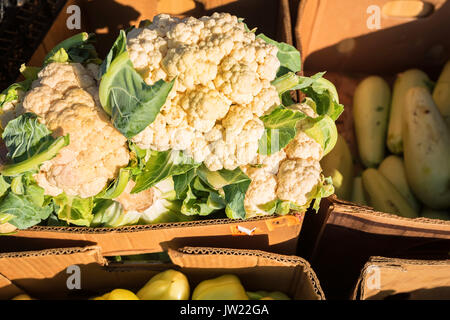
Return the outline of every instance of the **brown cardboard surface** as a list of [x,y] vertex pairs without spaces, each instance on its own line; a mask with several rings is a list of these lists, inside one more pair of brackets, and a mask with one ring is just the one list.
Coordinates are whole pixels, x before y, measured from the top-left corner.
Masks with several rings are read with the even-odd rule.
[[352,298],[362,300],[373,299],[377,300],[398,298],[407,299],[415,299],[450,300],[450,260],[420,260],[402,259],[379,257],[371,257],[364,267],[362,271]]
[[28,277],[40,279],[53,277],[57,273],[72,264],[82,264],[97,263],[102,265],[106,263],[100,252],[100,248],[95,245],[90,247],[76,248],[65,248],[49,249],[34,251],[7,253],[0,253],[0,273],[5,277],[9,279],[15,279],[24,277]]
[[[273,216],[243,220],[215,219],[176,223],[168,223],[110,228],[60,227],[52,227],[38,226],[25,230],[21,230],[10,237],[25,238],[87,241],[95,243],[102,248],[102,252],[105,256],[116,255],[124,255],[163,251],[170,247],[178,247],[186,245],[207,245],[253,249],[257,249],[288,254],[294,254],[297,246],[297,242],[303,220],[304,214],[297,215]],[[251,236],[239,231],[238,227],[243,227],[250,230],[255,229]]]
[[[308,75],[317,71],[327,71],[325,77],[334,83],[339,94],[340,101],[345,107],[344,112],[337,122],[338,131],[348,143],[355,162],[355,174],[361,170],[353,125],[352,107],[353,93],[358,83],[366,76],[372,74],[381,75],[391,86],[397,73],[413,67],[421,69],[428,73],[432,80],[436,79],[445,61],[450,58],[450,39],[445,30],[450,30],[450,1],[427,1],[434,5],[434,11],[425,17],[400,19],[381,15],[380,24],[381,29],[372,30],[367,27],[367,20],[371,13],[366,12],[369,6],[377,6],[381,9],[389,0],[362,1],[340,0],[302,0],[298,9],[295,30],[296,46],[302,50],[302,58],[304,62],[304,72]],[[406,257],[418,254],[420,256],[448,255],[450,244],[450,222],[446,221],[425,219],[408,219],[389,214],[378,212],[368,207],[362,207],[332,197],[322,202],[320,214],[306,216],[299,246],[300,255],[308,258],[319,276],[328,298],[348,298],[362,268],[370,256]]]
[[0,299],[5,299],[12,298],[20,294],[25,293],[20,289],[16,286],[9,280],[5,277],[0,274]]
[[[265,275],[264,280],[266,290],[280,290],[278,288],[290,288],[283,291],[290,292],[290,296],[296,299],[309,299],[316,300],[325,298],[318,279],[308,262],[302,258],[295,256],[288,256],[264,252],[257,250],[241,250],[227,249],[205,248],[186,247],[177,251],[173,250],[169,251],[170,257],[174,263],[181,266],[186,269],[217,269],[217,275],[225,272],[230,269],[242,268],[243,282],[245,287],[254,288],[260,287],[261,277],[254,278],[249,275],[260,270],[264,270]],[[203,271],[199,270],[197,273],[200,278],[197,280],[196,276],[191,277],[193,280],[199,281],[202,275]]]
[[[446,30],[450,30],[450,22],[448,18],[450,11],[450,2],[443,0],[432,0],[426,1],[434,6],[433,12],[426,17],[414,18],[398,18],[385,16],[382,11],[383,6],[391,0],[364,0],[354,1],[332,0],[303,0],[300,5],[295,28],[295,35],[297,46],[301,47],[306,69],[312,70],[345,71],[373,73],[377,74],[398,72],[414,66],[427,69],[440,67],[450,56],[450,39],[444,35]],[[379,28],[369,28],[372,22],[371,17],[377,9],[380,13]],[[369,56],[371,63],[366,63]]]
[[[48,249],[30,252],[17,252],[4,255],[0,255],[0,299],[8,299],[16,295],[21,290],[37,298],[54,298],[58,299],[71,298],[84,298],[100,294],[117,287],[135,290],[143,286],[152,276],[161,271],[173,268],[181,271],[187,275],[192,289],[201,281],[229,273],[237,275],[247,290],[254,291],[259,290],[282,291],[295,299],[324,299],[325,297],[315,274],[306,260],[293,256],[286,256],[254,250],[244,250],[198,247],[185,247],[178,250],[169,249],[169,254],[174,264],[113,264],[106,265],[99,247],[74,248]],[[66,271],[67,267],[73,265],[80,266],[81,284],[81,290],[68,290],[66,283],[69,276]],[[31,263],[33,268],[39,265],[39,270],[33,270],[26,272],[21,268],[16,271],[10,271],[19,265]]]
[[[421,218],[415,219],[409,219],[375,211],[368,207],[360,207],[331,197],[325,200],[318,215],[309,215],[305,221],[302,233],[302,240],[299,244],[299,255],[308,259],[319,277],[323,288],[328,298],[333,299],[345,299],[349,298],[362,268],[371,256],[402,257],[417,257],[427,259],[445,256],[450,257],[450,239],[449,222],[445,221]],[[333,264],[333,268],[328,267]]]
[[[101,254],[99,246],[89,246],[87,247],[59,248],[55,249],[48,249],[22,252],[0,253],[0,299],[12,298],[12,293],[17,296],[18,288],[26,293],[27,283],[31,281],[44,280],[47,284],[41,288],[44,292],[51,292],[56,286],[68,288],[62,279],[66,279],[68,275],[64,272],[70,265],[87,265],[91,264],[98,265],[104,265],[106,261]],[[9,280],[2,282],[1,278]],[[15,280],[19,280],[16,284]]]
[[[267,217],[240,221],[225,219],[206,220],[189,222],[115,228],[50,227],[41,226],[19,231],[11,236],[23,238],[88,241],[100,245],[103,255],[122,255],[161,251],[170,246],[177,247],[188,245],[209,245],[240,248],[255,248],[289,254],[295,253],[298,238],[303,220],[304,214],[299,214],[280,217]],[[140,20],[149,19],[159,13],[167,13],[179,16],[197,16],[208,15],[214,12],[227,12],[243,17],[250,27],[257,26],[258,31],[282,41],[292,43],[292,30],[288,0],[180,0],[139,1],[121,0],[112,1],[104,0],[89,1],[85,0],[69,0],[59,15],[37,51],[30,61],[29,65],[39,65],[47,52],[55,45],[66,38],[81,31],[95,32],[97,37],[97,45],[100,56],[104,56],[117,36],[119,29],[138,24]],[[65,24],[68,17],[67,8],[72,5],[78,5],[81,9],[81,30],[68,30]],[[239,230],[237,226],[255,230],[250,237]],[[97,15],[100,10],[103,15]]]
[[417,237],[450,239],[450,221],[445,221],[436,219],[418,218],[412,219],[377,211],[369,207],[362,207],[346,201],[340,200],[336,198],[334,201],[332,211],[329,212],[327,223],[340,226],[353,228],[365,232],[369,232],[377,234],[393,234],[409,237]]

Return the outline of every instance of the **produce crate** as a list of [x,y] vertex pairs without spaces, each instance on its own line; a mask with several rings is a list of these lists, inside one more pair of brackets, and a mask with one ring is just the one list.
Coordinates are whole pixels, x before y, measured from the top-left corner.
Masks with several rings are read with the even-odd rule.
[[[293,256],[287,256],[254,250],[244,250],[198,247],[186,247],[176,250],[170,249],[168,253],[170,257],[171,263],[146,263],[123,264],[107,263],[98,246],[42,249],[37,251],[0,253],[0,299],[9,299],[24,292],[37,299],[84,299],[104,293],[116,288],[126,288],[135,292],[157,273],[172,268],[182,272],[189,278],[191,290],[201,281],[232,273],[239,277],[245,289],[249,291],[263,290],[268,291],[280,291],[285,293],[293,299],[310,300],[321,300],[325,298],[318,279],[307,261],[301,258]],[[66,271],[67,267],[75,265],[80,266],[81,284],[81,290],[68,290],[66,282],[70,275]]]
[[[322,1],[302,0],[298,9],[295,30],[295,39],[297,48],[301,49],[304,63],[304,71],[307,75],[320,71],[327,71],[324,77],[332,81],[338,91],[341,103],[345,106],[345,110],[337,122],[338,130],[348,143],[354,159],[356,169],[361,169],[353,126],[352,107],[353,93],[357,84],[368,75],[379,75],[392,85],[396,73],[412,68],[419,68],[428,74],[431,79],[436,79],[445,63],[450,57],[450,39],[443,30],[450,30],[450,1],[426,1],[434,7],[424,17],[403,19],[384,15],[382,8],[389,0],[363,0],[359,1],[327,0]],[[345,201],[330,197],[323,205],[318,215],[308,215],[305,219],[302,236],[299,246],[299,254],[309,259],[320,277],[328,298],[348,298],[363,266],[370,256],[404,256],[410,253],[447,253],[450,246],[450,221],[420,218],[410,219],[380,212]],[[380,15],[379,26],[373,18],[377,11]]]
[[364,300],[450,300],[450,260],[446,259],[438,260],[425,260],[403,259],[380,257],[371,257],[364,267],[353,294],[353,299]]
[[[17,238],[24,237],[39,239],[52,239],[56,241],[72,240],[89,241],[100,246],[104,255],[133,254],[163,251],[169,244],[228,247],[247,249],[256,249],[293,255],[296,251],[298,238],[305,213],[295,213],[284,216],[268,216],[244,220],[216,219],[205,219],[189,222],[131,226],[112,228],[101,228],[36,226],[10,235]],[[249,26],[258,26],[258,30],[280,41],[292,43],[292,31],[288,0],[244,0],[240,1],[230,0],[203,0],[195,2],[190,0],[178,1],[171,0],[159,1],[117,1],[113,3],[106,1],[96,1],[70,0],[62,10],[40,46],[31,59],[28,65],[40,65],[47,52],[62,40],[81,31],[67,29],[66,21],[69,16],[67,9],[74,4],[81,7],[81,30],[97,34],[99,52],[104,54],[111,46],[117,35],[119,29],[138,24],[141,19],[148,19],[161,12],[182,16],[186,15],[201,16],[224,11],[243,17]],[[101,9],[102,15],[97,15]]]

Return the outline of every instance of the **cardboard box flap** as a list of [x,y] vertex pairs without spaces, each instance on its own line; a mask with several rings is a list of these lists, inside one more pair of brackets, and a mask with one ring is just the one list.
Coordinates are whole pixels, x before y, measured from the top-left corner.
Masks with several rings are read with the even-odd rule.
[[83,247],[48,249],[36,251],[5,253],[0,253],[0,274],[12,281],[19,279],[26,279],[30,278],[39,279],[52,278],[59,273],[63,271],[70,265],[85,265],[93,263],[101,265],[105,265],[106,261],[101,254],[100,247],[96,246]]
[[[265,252],[257,250],[241,250],[237,251],[232,249],[201,247],[186,247],[176,250],[169,250],[168,252],[172,262],[182,267],[197,267],[198,265],[202,265],[213,268],[243,268],[248,267],[281,265],[290,266],[300,266],[306,268],[310,268],[309,264],[307,261],[295,256],[288,256]],[[214,257],[229,256],[232,255],[234,259],[214,259]]]
[[[393,214],[385,213],[377,211],[372,208],[364,206],[359,206],[350,202],[331,197],[332,204],[329,209],[328,214],[330,214],[327,223],[337,225],[353,228],[364,232],[365,231],[378,234],[391,234],[395,230],[395,234],[405,236],[450,239],[450,221],[424,218],[421,217],[413,219],[407,218]],[[334,213],[331,215],[331,210]]]
[[[95,243],[101,247],[103,256],[138,254],[152,252],[160,252],[165,250],[169,247],[180,247],[188,245],[202,246],[212,243],[216,246],[221,247],[246,248],[256,248],[290,254],[294,253],[305,213],[292,215],[278,216],[267,216],[257,217],[245,220],[217,219],[212,219],[173,223],[164,223],[149,225],[126,226],[114,228],[60,227],[35,226],[26,230],[22,230],[10,236],[17,237],[88,241]],[[251,231],[250,235],[240,230]]]
[[[152,277],[158,273],[170,269],[180,270],[186,275],[192,288],[202,281],[231,273],[238,276],[246,290],[252,291],[263,290],[284,292],[294,299],[306,299],[319,300],[325,298],[319,282],[314,272],[306,261],[301,258],[293,256],[284,256],[260,251],[212,248],[203,248],[185,247],[178,252],[170,248],[169,253],[172,259],[172,263],[111,263],[107,265],[102,257],[98,247],[87,247],[85,248],[49,249],[38,251],[22,253],[8,253],[0,256],[0,299],[10,299],[19,292],[11,285],[16,286],[33,297],[47,299],[83,299],[98,295],[116,288],[128,288],[134,291],[139,290]],[[77,265],[78,272],[68,272],[67,266]],[[76,289],[72,285],[74,280],[80,284]]]
[[[267,279],[266,287],[274,287],[284,282],[286,286],[291,286],[291,290],[294,299],[325,299],[325,296],[320,285],[318,278],[307,261],[297,256],[286,256],[255,250],[239,250],[219,248],[197,247],[185,247],[177,250],[169,250],[169,255],[173,263],[190,270],[202,266],[209,269],[217,269],[224,273],[228,269],[234,269],[239,268],[250,274],[258,269],[262,270],[272,276],[271,280]],[[285,268],[291,268],[291,274],[284,273],[284,278],[278,270]],[[250,287],[258,287],[259,283],[248,281],[247,285]],[[303,285],[294,288],[292,284],[299,282]],[[232,255],[233,259],[226,259]]]
[[450,299],[450,260],[420,260],[379,257],[371,257],[364,267],[362,271],[353,295],[353,299],[391,299],[395,297],[405,299]]

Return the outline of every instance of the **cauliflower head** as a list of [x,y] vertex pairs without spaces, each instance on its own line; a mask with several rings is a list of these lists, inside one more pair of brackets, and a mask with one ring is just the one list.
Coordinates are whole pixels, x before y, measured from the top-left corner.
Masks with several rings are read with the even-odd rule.
[[[269,156],[259,155],[254,159],[250,165],[244,166],[241,169],[251,178],[251,182],[245,196],[244,204],[248,218],[249,217],[260,214],[267,214],[263,205],[275,200],[287,201],[291,202],[300,207],[306,205],[310,199],[310,194],[321,181],[321,174],[322,170],[319,162],[324,154],[321,145],[302,131],[300,122],[297,127],[297,134],[289,143],[285,148]],[[297,104],[289,107],[299,110],[313,118],[318,117],[313,109],[305,104]]]
[[214,171],[224,168],[230,170],[249,163],[257,156],[258,142],[264,131],[264,126],[259,117],[280,104],[280,99],[276,88],[271,84],[280,65],[277,55],[277,47],[255,36],[253,32],[246,30],[245,26],[238,18],[227,13],[216,13],[197,19],[192,17],[181,19],[163,14],[155,16],[152,23],[145,27],[131,30],[127,36],[127,48],[130,59],[134,67],[149,86],[159,80],[169,81],[176,79],[173,88],[155,121],[132,139],[140,148],[161,151],[172,149],[184,151],[198,162],[203,162],[209,170]]
[[56,157],[43,163],[38,173],[34,176],[38,184],[44,189],[46,194],[56,196],[64,192],[68,195],[74,195],[86,198],[98,194],[105,186],[109,180],[116,177],[120,168],[127,165],[129,161],[129,153],[125,138],[113,127],[105,113],[98,103],[97,83],[88,69],[77,63],[50,63],[38,73],[38,78],[32,83],[32,88],[25,96],[23,102],[23,111],[35,113],[44,124],[52,131],[54,136],[70,135],[70,144],[62,149]]

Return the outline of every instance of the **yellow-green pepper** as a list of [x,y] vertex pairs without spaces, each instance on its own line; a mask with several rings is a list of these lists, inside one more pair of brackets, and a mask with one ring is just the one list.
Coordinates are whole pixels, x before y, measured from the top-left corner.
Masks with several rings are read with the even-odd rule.
[[255,292],[247,292],[248,297],[252,300],[291,300],[285,293],[278,291],[271,292],[265,291],[257,291]]
[[34,299],[27,294],[20,294],[11,299],[12,300],[36,300]]
[[132,292],[128,290],[124,289],[115,289],[103,295],[97,297],[91,299],[93,300],[139,300],[139,298]]
[[189,300],[190,289],[188,280],[186,276],[182,273],[178,271],[174,270],[168,270],[163,272],[159,273],[150,279],[147,283],[142,289],[138,291],[137,296],[142,300]]
[[212,279],[203,281],[197,285],[192,295],[192,300],[249,300],[245,290],[240,281],[238,277],[234,275],[225,275]]

